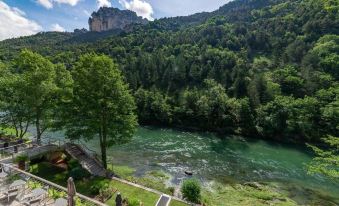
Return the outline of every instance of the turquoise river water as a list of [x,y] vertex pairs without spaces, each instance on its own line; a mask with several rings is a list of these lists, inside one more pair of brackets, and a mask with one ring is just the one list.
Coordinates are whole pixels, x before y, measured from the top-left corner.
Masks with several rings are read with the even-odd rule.
[[[312,200],[320,201],[324,200],[329,201],[335,204],[339,204],[339,185],[330,180],[319,175],[307,175],[306,164],[310,162],[312,155],[311,151],[306,147],[281,144],[260,140],[255,140],[247,138],[229,136],[224,138],[218,138],[209,133],[197,133],[181,131],[170,129],[147,127],[140,127],[131,142],[127,144],[113,147],[108,150],[109,161],[116,165],[126,165],[136,169],[135,176],[140,176],[151,170],[162,170],[173,177],[169,183],[175,186],[179,184],[186,176],[184,172],[188,170],[193,172],[195,177],[198,178],[207,185],[211,181],[215,181],[223,183],[239,183],[249,181],[255,181],[275,184],[280,186],[281,190],[288,193],[290,197],[301,204],[307,204]],[[86,143],[88,147],[99,152],[98,143],[91,141]],[[54,133],[55,134],[48,134],[55,137],[59,134]]]

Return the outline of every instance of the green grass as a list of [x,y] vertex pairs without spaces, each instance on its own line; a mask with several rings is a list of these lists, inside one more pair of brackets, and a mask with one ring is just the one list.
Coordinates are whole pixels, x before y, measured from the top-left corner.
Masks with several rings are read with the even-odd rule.
[[119,177],[124,179],[129,177],[133,175],[135,171],[135,169],[131,168],[132,167],[124,166],[108,164],[108,169],[112,171]]
[[48,180],[62,186],[67,186],[68,173],[69,172],[61,168],[55,166],[51,164],[46,162],[41,162],[43,163],[35,164],[30,166],[30,173],[34,174],[35,175]]
[[[115,187],[121,194],[123,198],[126,198],[130,200],[136,200],[140,201],[146,206],[151,206],[155,205],[160,196],[159,195],[142,189],[123,183],[119,182],[115,180],[112,180],[113,187]],[[115,206],[115,198],[117,193],[115,193],[115,194],[111,199],[106,202],[106,204],[113,206]]]
[[13,128],[0,127],[0,134],[9,135],[16,135],[16,130]]
[[[171,188],[169,188],[163,183],[171,177],[162,171],[151,171],[147,173],[142,177],[137,177],[133,176],[135,172],[135,169],[127,166],[115,165],[108,165],[108,168],[121,178],[125,179],[132,182],[163,192],[167,194],[171,194],[172,192]],[[132,198],[143,202],[145,206],[154,205],[160,196],[156,194],[128,185],[115,181],[114,187],[118,189],[122,194],[125,193],[127,198],[132,197]],[[188,205],[179,201],[172,200],[170,204],[172,206],[186,206]],[[106,203],[109,205],[115,205],[114,201],[116,196],[114,196]]]
[[150,188],[157,190],[166,194],[172,195],[174,188],[168,187],[166,186],[165,182],[169,180],[170,176],[162,171],[157,170],[155,171],[151,171],[147,172],[144,176],[140,177],[134,177],[135,169],[132,168],[127,166],[114,165],[108,165],[108,168],[121,178],[131,182],[139,184],[144,186]]
[[207,189],[203,190],[202,195],[203,202],[210,206],[249,206],[253,205],[262,206],[272,205],[281,206],[293,206],[298,204],[293,201],[279,193],[275,192],[274,188],[269,187],[264,185],[259,189],[248,186],[238,184],[232,185],[225,185],[214,183],[211,189],[207,190]]
[[[209,206],[226,206],[230,205],[235,206],[266,205],[289,206],[297,205],[296,203],[280,193],[276,192],[273,186],[263,185],[259,189],[239,184],[229,185],[214,183],[210,189],[203,189],[202,194],[202,199],[204,203]],[[93,190],[90,188],[94,185],[103,185],[102,182],[107,182],[120,192],[125,199],[142,201],[145,206],[153,206],[159,198],[159,195],[115,180],[110,180],[103,178],[90,178],[83,180],[75,180],[76,187],[78,192],[89,197],[93,197],[98,194],[93,194]],[[135,178],[135,182],[140,183],[154,189],[165,190],[165,185],[161,181],[167,180],[168,176],[164,173],[160,171],[154,171],[148,172],[143,178],[138,178],[131,176],[135,171],[131,168],[124,166],[116,166],[112,168],[120,177],[131,178]],[[36,175],[63,186],[67,186],[67,179],[69,175],[68,171],[58,167],[56,167],[49,163],[40,163],[31,166],[31,172]],[[105,203],[111,206],[115,206],[115,199],[117,192]],[[172,200],[170,206],[187,206],[187,204],[174,200]]]
[[[62,186],[67,187],[67,181],[70,176],[69,171],[68,171],[64,169],[53,165],[47,162],[40,162],[42,163],[35,164],[30,166],[30,173],[45,179]],[[95,185],[103,179],[99,178],[92,178],[94,179],[82,180],[74,180],[77,190],[80,193],[87,196],[92,196],[97,194],[91,194],[90,187],[90,186]],[[88,171],[84,171],[82,172],[86,172]]]
[[[92,185],[100,185],[104,182],[110,182],[113,186],[116,189],[122,194],[123,198],[126,198],[130,200],[138,200],[144,203],[145,206],[151,205],[149,206],[155,205],[160,196],[159,195],[136,187],[123,183],[119,182],[115,180],[109,180],[102,178],[97,177],[95,178],[91,178],[83,180],[75,180],[75,184],[76,186],[77,192],[90,197],[94,197],[95,195],[91,189]],[[67,186],[67,180],[69,176],[69,172],[63,169],[46,162],[42,162],[37,164],[31,165],[30,172],[35,175],[65,187]],[[115,198],[117,193],[115,193],[113,197],[107,201],[108,206],[109,205],[115,206]],[[122,169],[119,171],[131,171],[128,169]]]
[[187,204],[176,200],[172,200],[171,199],[170,206],[189,206]]
[[[1,135],[12,136],[16,136],[16,132],[15,128],[3,127],[0,126],[0,137]],[[27,139],[30,135],[31,137],[31,134],[27,132],[24,136],[23,138],[27,140],[29,139]],[[16,139],[18,138],[13,138]]]

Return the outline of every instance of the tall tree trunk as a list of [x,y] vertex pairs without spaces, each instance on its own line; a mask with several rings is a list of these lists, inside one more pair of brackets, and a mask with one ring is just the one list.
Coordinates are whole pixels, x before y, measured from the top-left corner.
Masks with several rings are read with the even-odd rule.
[[25,127],[20,134],[20,140],[21,138],[21,141],[26,134],[28,129],[29,123],[28,121],[24,124],[26,124]]
[[107,159],[106,148],[105,144],[102,144],[101,147],[102,163],[105,169],[107,169]]
[[104,136],[104,129],[102,128],[99,135],[100,136],[99,140],[100,138],[100,145],[101,153],[101,157],[102,163],[105,169],[107,169],[107,159],[106,144],[106,135],[105,137],[106,133]]
[[103,126],[103,140],[102,155],[102,159],[104,168],[107,169],[107,154],[106,150],[107,146],[107,126],[105,123]]
[[39,111],[36,118],[36,125],[37,139],[37,143],[40,144],[41,142],[41,133],[40,122],[40,118]]
[[107,127],[105,121],[105,116],[104,113],[101,117],[101,123],[99,135],[100,142],[101,156],[102,163],[105,169],[107,169],[107,154],[106,150],[107,144],[106,139],[107,141]]

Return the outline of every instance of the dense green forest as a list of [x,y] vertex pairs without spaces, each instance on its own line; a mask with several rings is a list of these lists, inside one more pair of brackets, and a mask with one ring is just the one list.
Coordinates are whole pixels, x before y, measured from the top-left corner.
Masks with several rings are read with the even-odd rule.
[[82,54],[93,52],[110,56],[118,65],[133,92],[136,101],[139,124],[155,124],[165,126],[174,126],[211,131],[221,133],[232,133],[273,139],[281,141],[292,141],[297,142],[312,141],[317,142],[326,135],[339,136],[339,2],[334,0],[237,0],[225,5],[215,12],[195,14],[191,16],[160,19],[143,26],[135,26],[131,32],[101,34],[89,32],[84,34],[49,32],[0,42],[0,58],[3,67],[16,68],[14,62],[22,49],[26,48],[45,56],[53,63],[62,64],[71,72],[74,66]]

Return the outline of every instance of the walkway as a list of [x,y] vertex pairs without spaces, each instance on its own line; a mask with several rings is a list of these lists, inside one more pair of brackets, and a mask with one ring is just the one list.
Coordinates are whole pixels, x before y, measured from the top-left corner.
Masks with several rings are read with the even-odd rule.
[[17,153],[12,152],[8,153],[10,155],[0,160],[1,163],[9,163],[13,161],[15,157],[19,156],[20,155],[26,155],[30,158],[31,158],[40,154],[43,154],[52,151],[58,150],[59,147],[57,145],[50,144],[48,145],[39,146],[35,145],[28,147],[18,151]]
[[169,206],[171,199],[171,197],[167,195],[163,195],[165,194],[161,195],[161,196],[156,204],[156,206]]
[[91,155],[86,152],[82,147],[76,144],[70,143],[66,143],[65,146],[65,151],[75,159],[79,161],[79,162],[82,166],[85,169],[91,174],[95,176],[107,177],[106,176],[106,171],[100,162],[97,160]]

